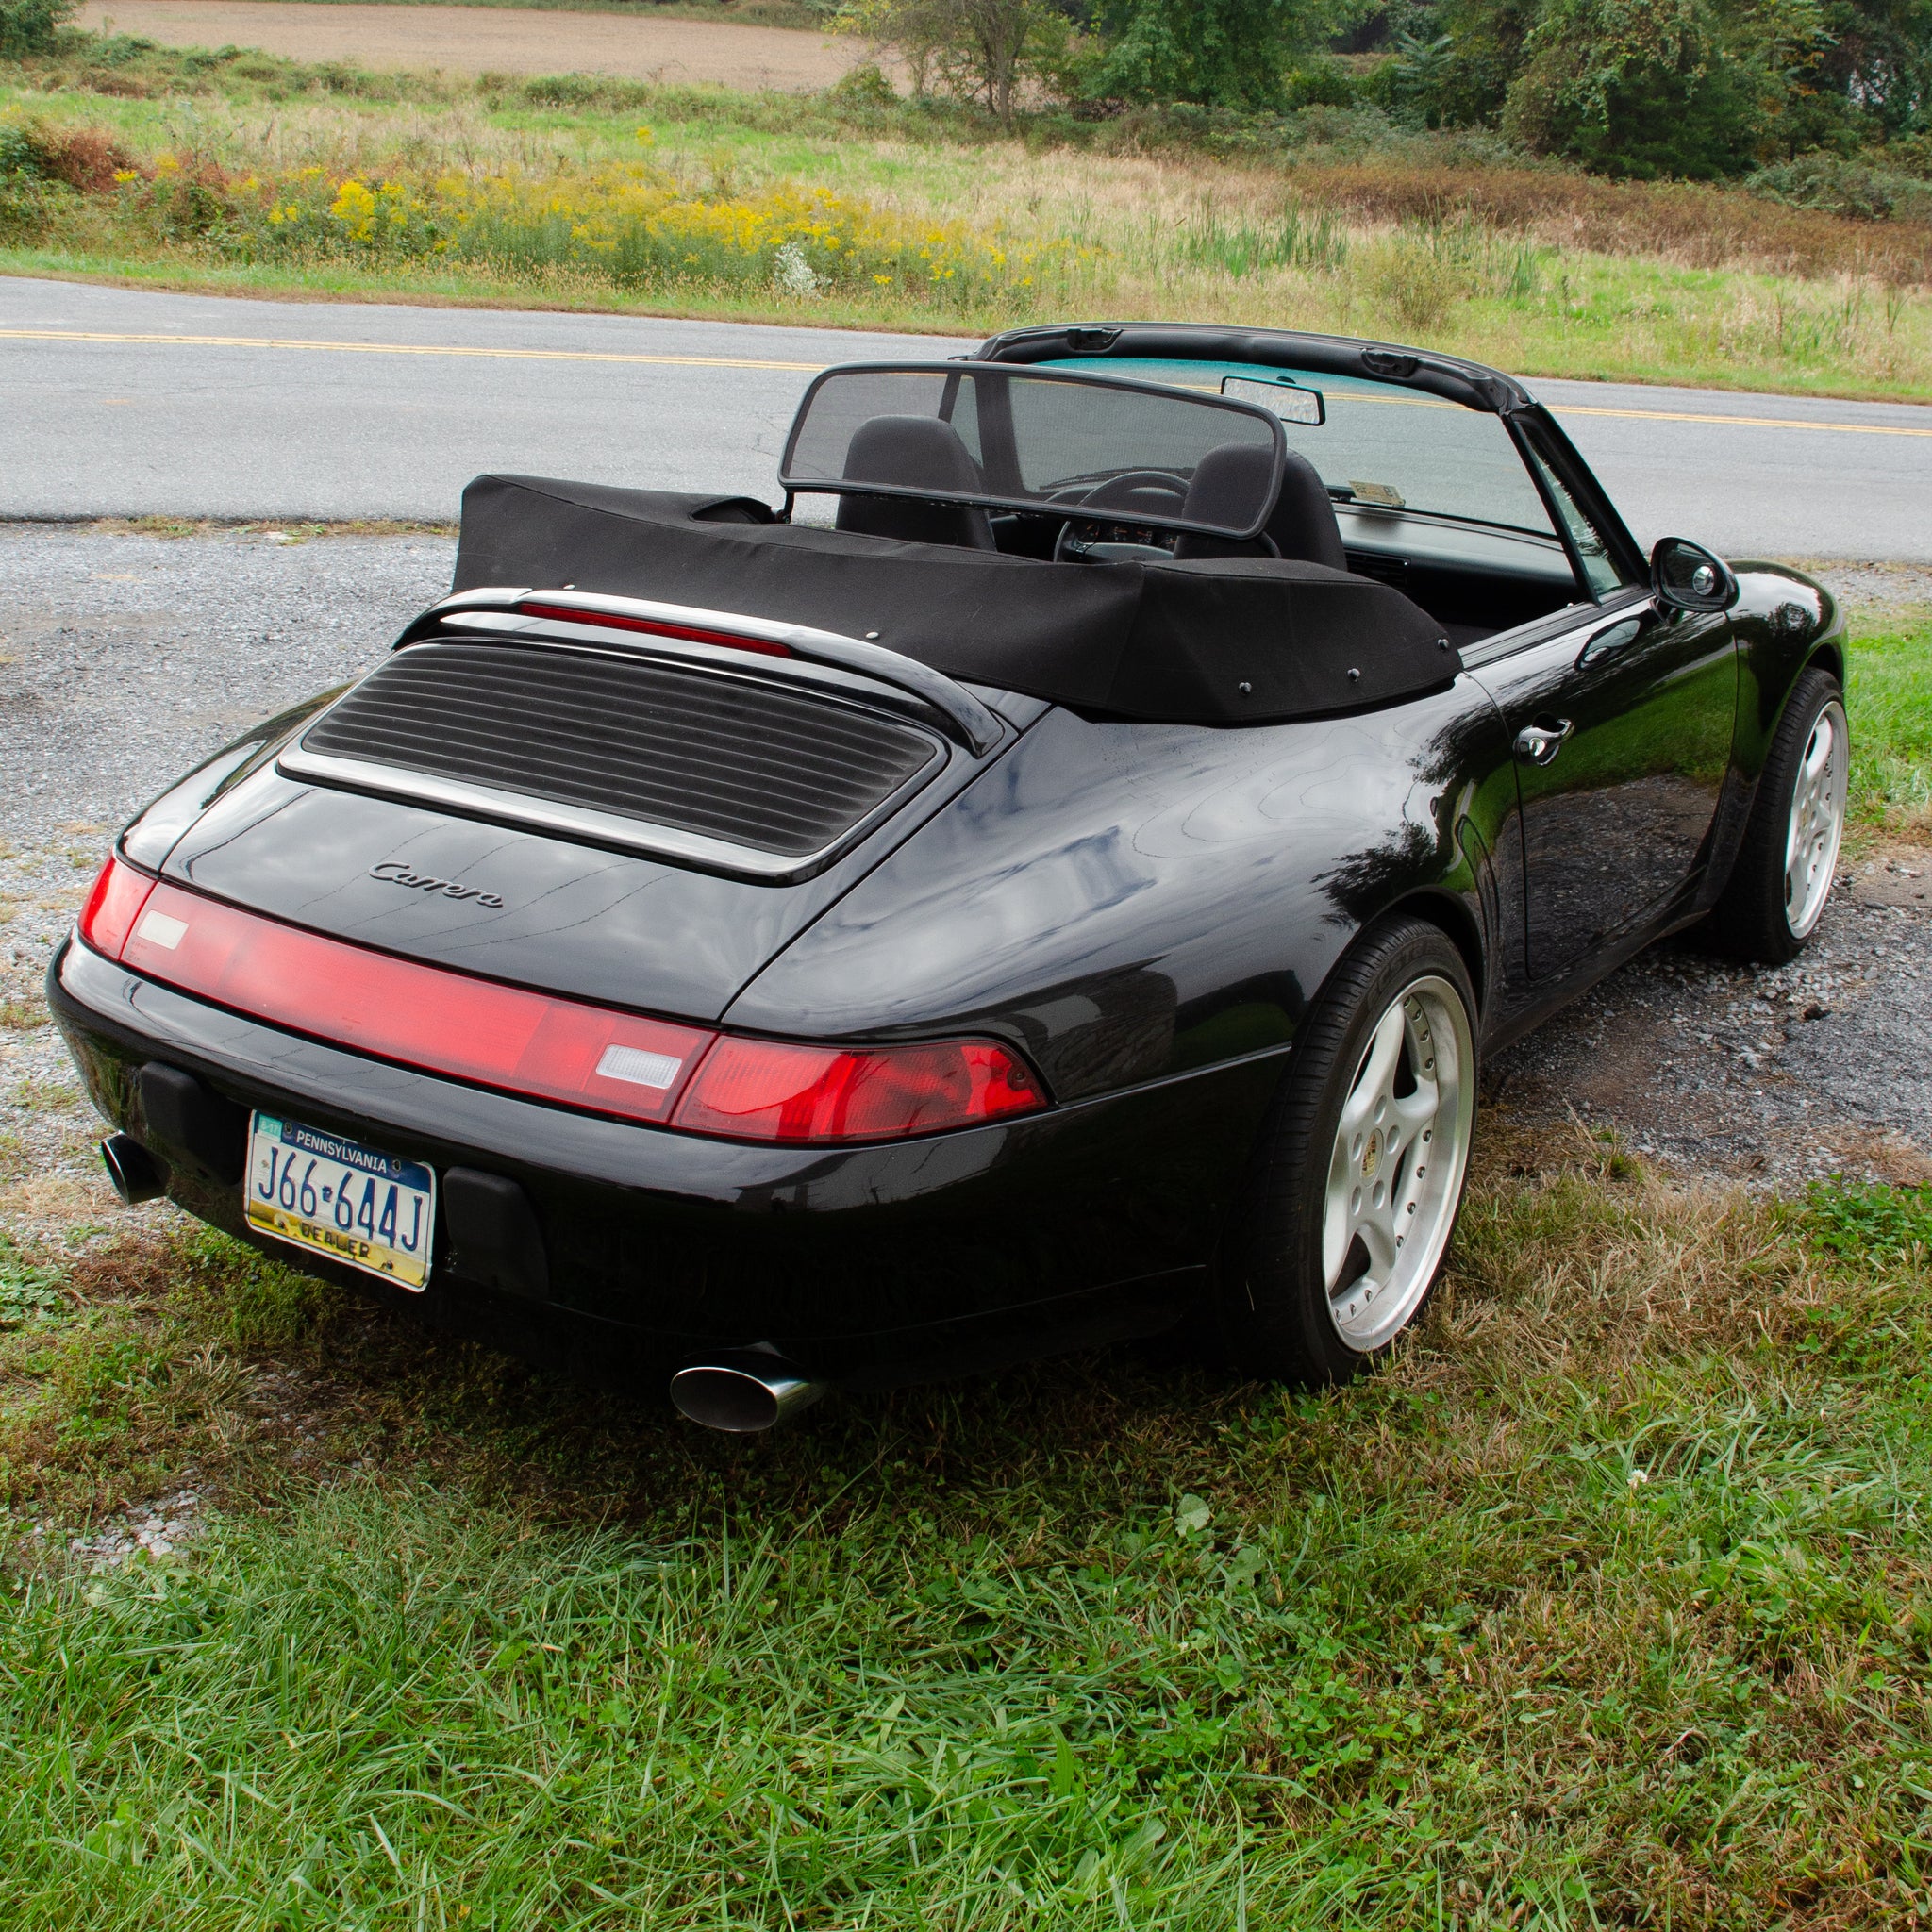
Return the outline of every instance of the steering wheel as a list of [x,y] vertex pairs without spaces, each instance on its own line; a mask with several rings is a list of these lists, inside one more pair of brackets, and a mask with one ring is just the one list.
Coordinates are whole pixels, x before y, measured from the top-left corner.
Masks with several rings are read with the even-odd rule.
[[[1078,486],[1079,495],[1072,489],[1059,491],[1046,500],[1051,506],[1085,509],[1095,495],[1110,496],[1137,490],[1156,491],[1174,497],[1177,509],[1185,501],[1189,486],[1184,478],[1173,474],[1151,469],[1127,471],[1091,486]],[[1103,503],[1076,520],[1103,525],[1133,522],[1132,505]],[[1074,518],[1070,518],[1061,527],[1055,543],[1054,561],[1064,560]]]

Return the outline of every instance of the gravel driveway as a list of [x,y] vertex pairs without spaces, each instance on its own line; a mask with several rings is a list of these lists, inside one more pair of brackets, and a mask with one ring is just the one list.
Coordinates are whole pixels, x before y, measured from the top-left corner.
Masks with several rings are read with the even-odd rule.
[[[222,532],[175,540],[86,529],[0,525],[0,1229],[41,1237],[119,1221],[91,1151],[98,1130],[42,1004],[39,981],[113,829],[190,763],[281,705],[354,675],[379,656],[402,624],[446,587],[455,545],[434,535],[279,541],[265,532]],[[1686,938],[1652,949],[1541,1032],[1495,1058],[1485,1072],[1491,1107],[1524,1123],[1577,1121],[1672,1167],[1714,1171],[1785,1190],[1829,1172],[1912,1180],[1932,1179],[1932,853],[1907,848],[1867,855],[1845,874],[1813,944],[1797,963],[1774,972],[1751,973],[1708,959]],[[1932,602],[1932,571],[1833,572],[1857,601]]]

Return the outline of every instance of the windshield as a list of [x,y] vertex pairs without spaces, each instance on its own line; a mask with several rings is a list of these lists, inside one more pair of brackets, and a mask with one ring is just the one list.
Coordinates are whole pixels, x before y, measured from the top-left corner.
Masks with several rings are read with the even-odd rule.
[[779,477],[786,490],[916,496],[1008,508],[1130,512],[1136,522],[1244,540],[1262,528],[1281,487],[1283,429],[1275,412],[1222,397],[1214,384],[1196,393],[1137,386],[1088,369],[1073,374],[941,363],[856,366],[826,371],[809,387],[788,441]]
[[[1230,379],[1241,399],[1259,399],[1270,386],[1278,389],[1286,444],[1308,458],[1337,501],[1457,517],[1544,536],[1556,535],[1541,498],[1500,418],[1397,385],[1354,377],[1235,362],[1108,358],[1104,365],[1108,374],[1216,396]],[[1091,358],[1072,358],[1040,367],[1094,370]],[[1323,398],[1320,411],[1309,404],[1309,391]]]

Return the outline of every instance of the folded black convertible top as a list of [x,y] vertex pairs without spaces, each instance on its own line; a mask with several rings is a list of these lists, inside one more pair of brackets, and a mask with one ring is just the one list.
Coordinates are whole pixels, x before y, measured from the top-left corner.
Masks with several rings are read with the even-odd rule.
[[467,486],[454,588],[561,588],[645,598],[806,625],[874,641],[957,678],[1143,721],[1224,724],[1311,716],[1381,704],[1447,683],[1461,664],[1441,625],[1391,586],[1310,563],[1250,558],[1172,563],[1064,563],[772,522],[769,508],[747,499],[628,490],[534,477],[488,475]]

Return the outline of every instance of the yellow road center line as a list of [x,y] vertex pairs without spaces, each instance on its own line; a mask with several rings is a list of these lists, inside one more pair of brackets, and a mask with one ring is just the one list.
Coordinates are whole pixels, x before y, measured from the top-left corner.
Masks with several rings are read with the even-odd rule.
[[1593,406],[1546,404],[1553,415],[1563,416],[1627,417],[1707,425],[1727,425],[1924,438],[1932,437],[1932,427],[1854,424],[1806,419],[1779,419],[1737,415],[1654,410],[1623,409]]
[[0,328],[0,339],[57,341],[179,346],[206,346],[348,353],[754,369],[815,373],[826,365],[821,363],[730,358],[433,344],[405,344],[341,341],[17,328]]
[[[20,328],[0,328],[0,339],[184,346],[208,346],[336,353],[443,357],[778,371],[814,374],[829,364],[761,358],[434,344],[408,344],[320,340]],[[1565,404],[1549,406],[1552,414],[1890,436],[1932,439],[1932,426],[1924,427]]]

